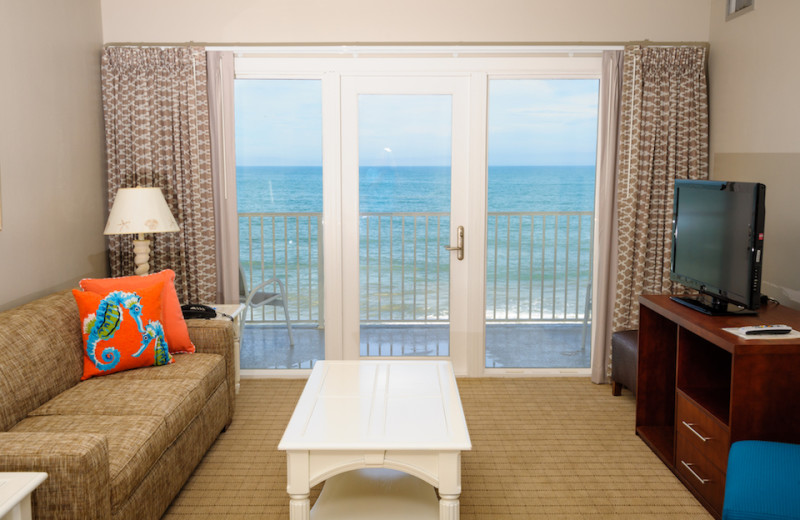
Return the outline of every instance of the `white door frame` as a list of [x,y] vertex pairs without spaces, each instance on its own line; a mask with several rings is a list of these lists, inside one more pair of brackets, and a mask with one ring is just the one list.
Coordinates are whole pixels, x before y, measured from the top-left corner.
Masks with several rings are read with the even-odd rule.
[[[452,216],[451,224],[460,219],[467,230],[464,261],[460,263],[464,271],[465,298],[451,299],[451,305],[462,306],[466,321],[451,333],[451,353],[458,376],[478,377],[488,373],[494,376],[543,375],[564,375],[560,372],[541,369],[521,369],[505,370],[485,368],[485,262],[486,221],[488,84],[489,78],[598,78],[600,74],[601,51],[615,47],[481,47],[476,49],[455,47],[416,48],[403,46],[388,48],[299,47],[235,48],[235,74],[237,78],[282,79],[321,79],[323,87],[323,213],[325,321],[325,357],[332,360],[352,357],[352,348],[358,349],[358,340],[351,335],[358,316],[347,315],[350,296],[345,294],[345,281],[353,278],[352,267],[342,261],[348,239],[345,235],[347,208],[358,208],[358,200],[342,202],[353,195],[342,173],[345,164],[340,130],[343,124],[342,89],[348,78],[393,77],[394,82],[403,77],[418,78],[455,78],[468,84],[468,119],[462,123],[468,134],[466,158],[468,213],[461,217]],[[278,377],[291,376],[302,371],[275,371]]]

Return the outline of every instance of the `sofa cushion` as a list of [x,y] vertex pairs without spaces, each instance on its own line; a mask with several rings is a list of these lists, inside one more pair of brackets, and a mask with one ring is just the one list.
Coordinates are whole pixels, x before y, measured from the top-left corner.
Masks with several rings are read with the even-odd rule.
[[78,310],[70,291],[64,291],[34,301],[14,309],[0,313],[0,431],[6,431],[23,418],[32,410],[79,382],[82,374],[82,345]]
[[188,329],[182,313],[180,302],[174,285],[175,275],[173,270],[168,269],[142,276],[131,276],[114,278],[94,279],[84,279],[79,282],[82,289],[105,295],[115,290],[135,290],[154,285],[160,282],[164,283],[162,293],[162,323],[165,329],[166,339],[171,353],[186,352],[195,352],[195,347],[189,337]]
[[142,481],[153,465],[172,443],[175,439],[167,433],[168,428],[159,416],[121,415],[56,415],[48,416],[29,417],[17,424],[11,431],[16,433],[25,432],[80,433],[103,435],[106,439],[108,448],[109,474],[111,482],[111,508],[114,512]]
[[124,291],[115,291],[105,295],[88,291],[72,290],[79,309],[85,350],[83,380],[93,377],[145,366],[164,365],[172,362],[172,358],[167,348],[162,325],[160,325],[162,283],[128,292]]
[[64,392],[33,411],[29,416],[67,415],[86,416],[98,415],[117,416],[153,416],[161,418],[167,427],[166,434],[172,439],[178,436],[189,423],[198,413],[206,401],[200,382],[196,380],[169,380],[165,381],[147,380],[128,380],[112,379],[103,377],[87,380]]
[[226,366],[224,357],[214,354],[193,353],[195,354],[178,354],[173,357],[175,363],[165,366],[139,369],[126,371],[106,376],[109,379],[138,380],[154,380],[158,381],[187,379],[199,382],[204,398],[208,399],[220,384],[224,382],[226,375]]

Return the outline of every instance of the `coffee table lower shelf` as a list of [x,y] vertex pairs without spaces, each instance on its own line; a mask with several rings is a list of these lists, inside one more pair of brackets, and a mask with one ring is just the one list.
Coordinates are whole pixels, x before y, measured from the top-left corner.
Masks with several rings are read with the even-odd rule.
[[311,512],[311,520],[403,520],[411,518],[418,520],[437,520],[439,516],[439,507],[437,495],[433,487],[420,479],[396,470],[380,468],[349,471],[335,476],[327,480]]

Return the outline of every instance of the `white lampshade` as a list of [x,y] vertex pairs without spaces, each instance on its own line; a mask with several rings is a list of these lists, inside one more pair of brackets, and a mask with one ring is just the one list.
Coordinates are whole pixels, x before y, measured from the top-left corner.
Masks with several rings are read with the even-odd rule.
[[138,239],[134,239],[134,254],[135,274],[140,275],[145,275],[149,272],[150,240],[145,238],[145,233],[155,233],[176,232],[180,229],[168,206],[160,188],[139,188],[120,188],[117,192],[107,223],[104,235],[129,234],[138,234]]
[[168,206],[160,188],[154,187],[139,187],[135,188],[120,188],[113,203],[104,233],[105,235],[177,232],[179,228]]

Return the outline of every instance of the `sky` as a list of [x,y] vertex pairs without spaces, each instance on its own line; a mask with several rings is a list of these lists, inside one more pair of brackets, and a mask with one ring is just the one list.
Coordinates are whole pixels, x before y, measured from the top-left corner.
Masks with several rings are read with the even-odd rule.
[[[492,79],[489,85],[489,165],[591,165],[595,163],[599,80]],[[235,121],[237,166],[320,166],[322,161],[322,94],[320,80],[235,80]],[[443,166],[449,164],[451,106],[449,95],[420,96],[406,95],[361,95],[359,99],[359,156],[361,166]]]

